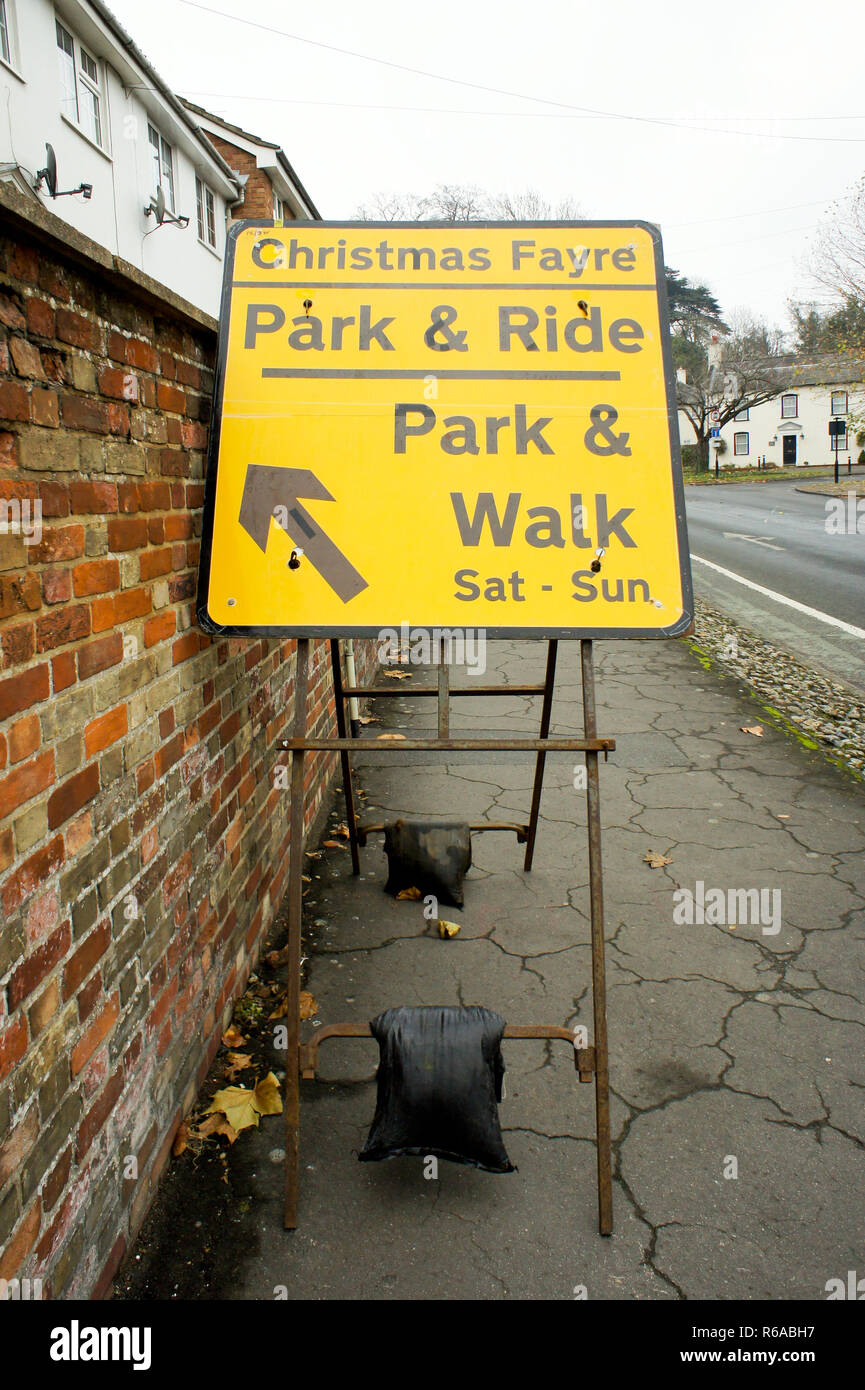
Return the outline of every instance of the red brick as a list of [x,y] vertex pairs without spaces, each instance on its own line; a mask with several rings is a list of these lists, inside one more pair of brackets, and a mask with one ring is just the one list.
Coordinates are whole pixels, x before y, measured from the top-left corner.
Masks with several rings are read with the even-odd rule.
[[82,982],[90,974],[109,946],[111,939],[110,924],[106,921],[95,927],[65,965],[63,973],[63,999],[67,1000],[77,993]]
[[122,402],[109,401],[107,408],[107,419],[109,432],[114,435],[127,436],[130,431],[130,422],[129,407]]
[[44,426],[57,428],[60,424],[58,397],[57,392],[49,389],[34,387],[31,396],[31,403],[32,419],[34,423]]
[[4,779],[0,780],[0,813],[5,817],[49,787],[54,782],[54,751],[47,751],[9,773]]
[[174,644],[172,650],[172,664],[176,665],[187,659],[198,652],[199,648],[198,633],[194,631],[189,631]]
[[94,720],[85,727],[85,753],[88,758],[108,747],[128,732],[128,714],[126,705],[121,705]]
[[90,634],[90,620],[88,608],[82,605],[74,606],[67,605],[39,619],[36,624],[36,643],[39,653],[44,652],[73,641],[77,641]]
[[7,989],[10,1008],[14,1010],[42,981],[68,951],[71,939],[70,925],[66,921],[55,932],[18,966],[11,977]]
[[7,668],[29,661],[35,655],[36,645],[36,637],[35,624],[28,623],[0,632],[0,647],[3,653],[4,660],[3,664]]
[[0,720],[5,720],[10,716],[48,697],[50,690],[48,663],[41,664],[13,677],[0,681]]
[[10,247],[8,265],[9,272],[14,277],[27,283],[34,284],[38,283],[41,257],[32,245],[15,244]]
[[11,725],[8,735],[9,758],[11,763],[18,763],[35,752],[40,744],[40,722],[38,716],[34,714],[28,714]]
[[117,368],[106,368],[98,376],[98,387],[101,394],[120,400],[132,402],[137,402],[139,398],[139,391],[138,378],[132,373],[123,371]]
[[117,559],[100,559],[83,563],[74,567],[72,574],[74,592],[76,597],[84,597],[107,592],[120,587],[120,578],[119,565]]
[[72,1077],[78,1075],[87,1062],[112,1029],[119,1015],[119,999],[115,995],[90,1024],[73,1050],[70,1059]]
[[28,575],[0,574],[0,619],[15,616],[28,611],[34,611],[41,608],[41,598],[39,576],[32,572]]
[[33,379],[43,379],[45,375],[42,359],[36,346],[23,338],[13,337],[9,342],[9,347],[14,365],[18,374],[23,377]]
[[21,904],[43,882],[64,862],[64,850],[62,836],[58,835],[19,866],[4,884],[2,890],[2,900],[4,912],[10,916]]
[[118,484],[118,508],[121,513],[130,514],[138,512],[139,508],[139,485],[134,482],[123,482]]
[[116,623],[121,624],[151,612],[152,604],[151,596],[148,588],[140,587],[133,589],[125,590],[117,594],[114,600]]
[[94,634],[108,630],[114,627],[117,621],[115,599],[111,597],[97,598],[90,606],[91,622],[91,629]]
[[51,605],[67,601],[71,598],[72,593],[71,572],[67,569],[48,569],[41,572],[42,589],[42,596],[45,603]]
[[149,480],[138,485],[138,492],[141,508],[149,510],[168,510],[171,505],[171,489],[168,483],[161,480]]
[[12,827],[8,827],[4,830],[0,830],[0,874],[5,873],[7,869],[11,866],[15,856],[14,839]]
[[117,484],[100,481],[75,481],[69,485],[69,497],[72,514],[77,515],[102,514],[117,512],[118,508]]
[[79,650],[78,657],[79,680],[83,680],[96,673],[117,664],[122,660],[123,652],[122,637],[120,633],[113,633],[98,639]]
[[34,296],[29,296],[25,303],[25,310],[28,330],[36,336],[47,338],[54,338],[55,318],[54,310],[50,304]]
[[0,1256],[0,1279],[9,1280],[17,1276],[33,1248],[39,1233],[41,1221],[41,1201],[38,1197],[34,1204],[24,1216],[15,1233]]
[[22,330],[25,328],[25,319],[20,306],[20,298],[16,295],[11,297],[3,291],[0,295],[0,322],[10,328]]
[[42,1186],[41,1196],[44,1210],[49,1213],[56,1204],[65,1189],[71,1167],[72,1149],[71,1144],[65,1151]]
[[56,789],[48,799],[47,808],[49,829],[53,830],[66,821],[96,796],[99,790],[99,776],[97,763],[92,763],[81,770]]
[[39,495],[41,502],[43,518],[65,517],[69,515],[69,490],[66,482],[58,482],[46,481],[39,484]]
[[97,971],[82,989],[79,994],[76,1001],[78,1009],[79,1023],[86,1023],[103,991],[103,983],[101,973]]
[[190,538],[193,534],[192,518],[187,514],[178,514],[165,517],[165,534],[166,540],[170,541]]
[[157,385],[157,405],[161,410],[184,414],[186,406],[186,399],[183,391],[165,381],[160,381]]
[[144,641],[145,649],[156,644],[156,643],[174,635],[176,628],[176,616],[173,610],[168,609],[161,612],[146,622],[144,626]]
[[110,551],[125,551],[145,547],[147,543],[147,524],[143,518],[118,517],[108,520],[108,542]]
[[106,403],[88,396],[67,394],[62,397],[61,406],[63,423],[66,428],[84,430],[101,434],[109,433],[109,422],[108,407]]
[[139,563],[141,581],[146,581],[154,579],[169,573],[172,567],[172,558],[170,548],[155,550],[150,550],[141,555]]
[[51,665],[53,680],[53,689],[55,693],[59,693],[73,684],[76,679],[76,664],[75,653],[71,651],[60,654],[56,657],[52,658]]
[[124,1075],[121,1067],[111,1078],[79,1128],[76,1141],[76,1156],[79,1164],[84,1157],[97,1134],[114,1108],[123,1090],[124,1084]]
[[118,332],[114,331],[109,334],[108,345],[108,353],[115,361],[138,367],[151,372],[159,372],[159,356],[155,348],[140,339],[126,338]]
[[66,308],[58,308],[56,315],[56,337],[61,341],[83,349],[89,349],[93,347],[96,341],[96,325],[90,320]]
[[27,1045],[27,1022],[23,1016],[19,1016],[4,1027],[5,1020],[0,1021],[0,1082],[6,1077],[20,1058],[24,1055]]
[[72,559],[83,555],[85,541],[83,525],[72,524],[64,527],[58,527],[43,533],[43,538],[37,546],[30,547],[30,563],[50,564],[60,560]]
[[0,386],[0,418],[11,421],[30,421],[30,399],[26,387],[16,382],[2,382]]

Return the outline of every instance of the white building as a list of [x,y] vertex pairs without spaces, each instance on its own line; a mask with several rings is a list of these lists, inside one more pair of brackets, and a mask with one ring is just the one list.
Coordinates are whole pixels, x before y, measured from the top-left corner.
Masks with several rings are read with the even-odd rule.
[[[0,140],[0,176],[35,198],[83,234],[212,315],[218,315],[226,227],[231,208],[243,194],[241,181],[199,128],[193,115],[165,84],[101,0],[0,0],[0,98],[3,104]],[[46,145],[54,150],[57,171],[56,196],[52,197],[47,177],[37,178],[50,162]],[[167,216],[160,226],[152,207],[161,186]]]
[[[830,419],[843,427],[838,439],[839,464],[846,468],[849,455],[854,465],[863,446],[856,439],[865,428],[865,363],[829,354],[808,360],[786,355],[778,359],[777,369],[785,388],[768,401],[741,412],[720,427],[720,437],[724,444],[720,457],[720,468],[825,466],[834,464],[836,438],[829,433]],[[694,444],[695,438],[690,421],[679,411],[680,444]]]

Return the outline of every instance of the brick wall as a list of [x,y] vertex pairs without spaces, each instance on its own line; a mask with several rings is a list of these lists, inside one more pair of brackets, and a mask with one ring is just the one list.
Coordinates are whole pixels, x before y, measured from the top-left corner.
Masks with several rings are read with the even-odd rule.
[[208,138],[232,169],[238,173],[247,176],[243,200],[231,210],[232,219],[270,219],[274,216],[273,189],[270,179],[266,172],[258,167],[254,156],[214,133],[208,133]]
[[[0,500],[42,505],[42,536],[0,535],[0,1278],[41,1276],[52,1298],[103,1294],[148,1206],[180,1118],[192,1102],[286,885],[288,795],[272,788],[277,740],[285,733],[293,687],[293,643],[209,637],[196,630],[193,608],[215,334],[214,323],[55,222],[0,196]],[[316,647],[311,702],[314,723],[329,728],[332,708],[325,648]],[[308,759],[307,820],[318,810],[334,759]]]

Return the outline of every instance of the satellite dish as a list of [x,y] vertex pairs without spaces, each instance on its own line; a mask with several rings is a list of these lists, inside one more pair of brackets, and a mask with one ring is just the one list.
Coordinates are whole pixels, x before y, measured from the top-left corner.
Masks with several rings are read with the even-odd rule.
[[166,202],[164,193],[161,183],[157,189],[155,204],[154,208],[157,224],[160,225],[164,222],[166,210]]
[[57,193],[57,164],[55,152],[51,144],[46,142],[46,167],[37,172],[36,190],[38,190],[43,180],[51,197],[55,197]]

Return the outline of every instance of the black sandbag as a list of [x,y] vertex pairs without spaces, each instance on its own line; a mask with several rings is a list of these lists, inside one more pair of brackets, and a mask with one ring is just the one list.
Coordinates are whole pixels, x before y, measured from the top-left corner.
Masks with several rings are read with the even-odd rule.
[[374,1161],[402,1155],[429,1155],[495,1172],[515,1172],[503,1144],[497,1108],[505,1069],[500,1047],[506,1021],[498,1014],[480,1006],[402,1006],[385,1011],[369,1024],[380,1049],[376,1113],[359,1160]]
[[384,850],[388,859],[388,879],[384,890],[393,895],[407,888],[416,887],[424,894],[433,894],[442,902],[462,908],[464,900],[463,880],[471,864],[471,835],[467,824],[445,820],[400,819],[385,826]]

